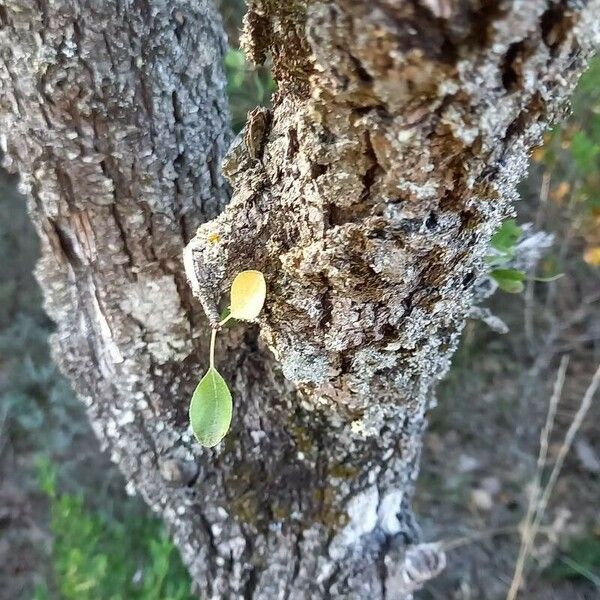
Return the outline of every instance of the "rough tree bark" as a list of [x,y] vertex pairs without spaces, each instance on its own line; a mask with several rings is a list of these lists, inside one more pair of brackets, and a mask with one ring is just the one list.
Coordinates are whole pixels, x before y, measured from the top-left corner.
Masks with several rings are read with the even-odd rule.
[[216,450],[203,450],[191,441],[185,417],[189,395],[206,364],[208,327],[186,289],[180,255],[195,227],[220,213],[227,196],[217,168],[228,138],[220,61],[224,41],[214,10],[202,0],[12,1],[0,6],[0,120],[8,167],[20,170],[44,252],[37,272],[58,330],[54,340],[56,357],[89,407],[92,423],[133,486],[169,523],[203,598],[404,598],[444,564],[436,547],[414,546],[419,536],[409,509],[427,410],[433,403],[433,386],[446,370],[470,305],[491,233],[509,212],[530,151],[550,119],[559,114],[597,38],[599,2],[405,0],[253,1],[246,18],[244,44],[254,61],[272,52],[279,89],[272,111],[255,111],[222,168],[234,190],[233,200],[218,218],[201,226],[186,253],[187,272],[194,292],[213,321],[221,294],[239,270],[259,267],[267,276],[269,295],[259,331],[234,326],[222,335],[217,361],[235,396],[233,431]]

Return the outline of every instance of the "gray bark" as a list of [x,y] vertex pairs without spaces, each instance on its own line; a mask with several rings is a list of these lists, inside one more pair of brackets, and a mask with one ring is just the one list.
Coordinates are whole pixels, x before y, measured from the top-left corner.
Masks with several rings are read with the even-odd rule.
[[[203,0],[10,1],[0,5],[0,123],[8,167],[19,170],[43,248],[38,274],[56,330],[54,354],[87,405],[96,430],[135,489],[166,519],[203,598],[403,598],[441,568],[444,559],[436,547],[421,546],[409,506],[417,468],[426,411],[433,403],[433,386],[446,370],[467,313],[491,233],[509,210],[530,149],[570,92],[597,36],[599,1],[554,3],[542,0],[482,4],[441,0],[357,2],[253,2],[246,20],[245,47],[257,61],[271,50],[280,87],[272,111],[255,111],[224,166],[235,193],[228,208],[218,162],[228,142],[222,71],[223,34],[213,8]],[[206,367],[209,328],[186,286],[180,254],[199,224],[220,215],[201,227],[187,250],[189,282],[212,320],[220,297],[239,270],[259,267],[267,275],[269,294],[259,330],[235,325],[221,335],[216,361],[234,393],[233,430],[216,450],[201,450],[190,437],[186,412],[191,391]]]
[[[0,3],[0,130],[7,169],[18,171],[40,239],[42,257],[36,269],[48,312],[58,326],[52,342],[54,356],[89,409],[92,426],[130,483],[169,523],[195,578],[200,582],[214,580],[213,534],[193,483],[198,478],[200,453],[187,432],[187,403],[202,370],[207,347],[203,314],[191,297],[182,266],[181,251],[200,223],[217,215],[229,197],[219,172],[221,159],[230,139],[222,59],[226,45],[220,20],[212,4],[205,0],[17,0]],[[218,469],[208,462],[208,472]]]

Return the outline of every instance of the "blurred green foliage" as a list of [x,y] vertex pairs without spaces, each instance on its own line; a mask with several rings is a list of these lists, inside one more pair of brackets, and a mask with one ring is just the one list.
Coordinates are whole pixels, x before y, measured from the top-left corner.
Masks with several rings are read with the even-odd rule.
[[247,112],[258,106],[269,106],[271,102],[271,95],[276,89],[276,85],[271,75],[269,60],[263,65],[255,67],[246,62],[243,53],[239,48],[239,38],[242,27],[242,20],[248,6],[244,0],[216,0],[217,7],[221,13],[230,48],[225,57],[224,63],[227,82],[227,90],[230,108],[232,129],[237,134],[243,127],[246,121]]
[[38,242],[25,210],[25,200],[16,193],[14,179],[0,178],[0,255],[4,258],[0,262],[0,415],[5,420],[11,444],[19,450],[52,448],[58,451],[68,446],[76,435],[87,429],[83,416],[84,411],[73,395],[67,382],[60,374],[50,358],[47,339],[53,328],[51,322],[43,311],[41,294],[32,274],[35,257],[38,252]]
[[600,535],[589,535],[587,536],[571,538],[564,549],[550,566],[545,570],[544,575],[551,580],[576,579],[585,579],[591,581],[597,585],[600,585]]
[[227,53],[225,59],[225,66],[227,81],[227,91],[229,98],[233,130],[237,134],[243,127],[246,120],[247,112],[258,106],[268,106],[273,92],[277,89],[267,65],[253,68],[245,61],[243,53],[239,50],[230,49]]
[[522,234],[522,228],[518,226],[514,219],[509,219],[504,222],[492,238],[490,245],[495,253],[486,257],[486,261],[490,268],[490,275],[496,282],[501,290],[511,293],[519,293],[523,291],[524,285],[525,273],[509,267],[510,263],[515,257],[517,244]]
[[[48,460],[44,458],[38,462],[38,475],[40,488],[48,496],[50,504],[50,529],[53,536],[52,560],[57,591],[64,600],[192,600],[189,578],[176,549],[165,533],[161,523],[157,520],[138,513],[128,514],[126,520],[119,520],[99,512],[90,512],[85,506],[83,495],[60,494],[57,488],[57,472]],[[40,584],[34,592],[34,600],[44,600],[53,597],[49,584]]]
[[573,114],[569,120],[556,126],[545,136],[544,145],[534,151],[533,158],[546,172],[551,173],[552,185],[550,192],[550,200],[557,207],[563,208],[566,214],[565,227],[569,227],[571,234],[583,241],[581,255],[587,264],[596,267],[600,266],[600,56],[591,61],[588,69],[581,78],[572,100]]

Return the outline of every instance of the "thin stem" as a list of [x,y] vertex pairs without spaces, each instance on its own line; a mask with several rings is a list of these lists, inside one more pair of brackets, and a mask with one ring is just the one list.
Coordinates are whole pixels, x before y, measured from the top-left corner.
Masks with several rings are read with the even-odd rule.
[[219,327],[221,327],[225,325],[231,318],[233,318],[232,314],[230,312],[230,314],[226,316],[223,320],[219,322]]
[[549,405],[545,423],[540,435],[540,447],[534,479],[526,515],[522,523],[520,548],[511,585],[507,595],[507,600],[514,600],[517,596],[522,581],[526,558],[530,550],[534,535],[532,524],[535,518],[536,508],[540,498],[542,473],[547,457],[549,439],[553,428],[556,412],[564,384],[569,357],[563,355],[558,371]]
[[[536,264],[529,272],[527,279],[527,285],[525,295],[524,325],[525,337],[529,346],[529,349],[533,352],[535,348],[534,329],[534,292],[535,270]],[[535,226],[539,231],[548,200],[551,177],[550,173],[545,171],[542,178],[542,182],[540,192],[540,200],[536,218]]]
[[209,365],[211,369],[215,369],[215,347],[217,328],[213,328],[211,332],[210,350],[209,359]]
[[216,335],[218,330],[224,325],[233,317],[230,313],[229,315],[219,322],[218,326],[213,327],[211,331],[211,335],[209,360],[209,364],[210,368],[215,369],[215,353]]

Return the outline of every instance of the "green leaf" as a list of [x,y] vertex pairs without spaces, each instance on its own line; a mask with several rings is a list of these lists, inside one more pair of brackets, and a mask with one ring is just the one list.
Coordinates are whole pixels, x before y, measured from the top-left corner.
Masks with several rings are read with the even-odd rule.
[[493,269],[490,274],[502,290],[509,293],[520,293],[524,290],[523,280],[526,278],[524,273],[515,269]]
[[200,444],[206,447],[212,447],[218,444],[228,432],[232,418],[232,396],[225,381],[215,368],[211,367],[200,381],[193,394],[189,411],[190,422],[194,434]]
[[504,222],[491,239],[491,246],[500,252],[506,253],[511,252],[521,236],[522,232],[522,228],[517,225],[515,219],[509,219]]

